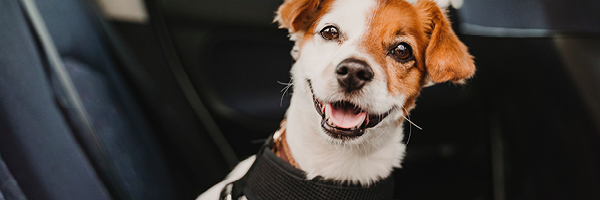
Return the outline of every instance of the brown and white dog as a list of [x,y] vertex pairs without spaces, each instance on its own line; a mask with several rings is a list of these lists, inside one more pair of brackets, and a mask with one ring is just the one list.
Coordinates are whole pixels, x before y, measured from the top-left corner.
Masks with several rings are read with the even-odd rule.
[[[281,27],[289,30],[291,40],[296,42],[291,54],[296,61],[291,70],[293,89],[292,99],[286,115],[284,142],[287,147],[276,151],[283,151],[292,158],[286,158],[306,173],[308,180],[317,177],[351,183],[357,183],[366,186],[390,175],[394,168],[399,168],[405,153],[402,124],[415,104],[415,100],[423,87],[442,82],[462,83],[475,74],[474,62],[465,45],[458,40],[444,12],[431,0],[420,0],[413,4],[400,0],[286,0],[278,9],[275,20]],[[201,195],[198,199],[215,200],[225,184],[238,179],[244,175],[255,160],[254,156],[243,161],[222,181]]]

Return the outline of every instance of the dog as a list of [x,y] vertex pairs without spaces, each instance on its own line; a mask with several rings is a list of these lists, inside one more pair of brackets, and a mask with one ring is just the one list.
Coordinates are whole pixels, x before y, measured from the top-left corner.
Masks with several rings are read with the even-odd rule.
[[[403,143],[403,123],[413,108],[422,88],[438,83],[449,82],[463,84],[476,73],[474,62],[465,45],[457,38],[445,13],[433,0],[422,0],[412,3],[401,0],[285,0],[276,13],[275,22],[289,31],[290,40],[296,43],[290,53],[295,61],[291,69],[292,99],[280,131],[273,138],[280,143],[273,148],[277,155],[305,173],[307,179],[334,180],[341,183],[357,184],[367,187],[389,176],[395,168],[400,168],[407,147]],[[244,176],[257,157],[253,155],[235,167],[225,180],[217,184],[197,198],[201,200],[217,200],[224,186]]]

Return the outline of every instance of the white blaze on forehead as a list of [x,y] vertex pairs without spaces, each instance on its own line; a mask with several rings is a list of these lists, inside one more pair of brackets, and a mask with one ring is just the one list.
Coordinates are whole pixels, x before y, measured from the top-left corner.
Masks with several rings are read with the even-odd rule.
[[[352,103],[372,113],[381,114],[391,109],[397,101],[389,93],[387,87],[387,78],[386,73],[383,68],[376,63],[372,57],[363,46],[363,42],[367,34],[371,32],[370,28],[375,12],[378,8],[380,0],[336,0],[330,6],[325,14],[318,20],[313,33],[314,40],[305,44],[302,50],[302,56],[295,65],[304,67],[291,69],[300,71],[292,74],[302,74],[307,78],[301,78],[297,80],[311,79],[313,87],[313,91],[317,97],[326,102],[333,102],[342,100],[347,98],[344,93],[340,93],[338,82],[336,78],[335,71],[336,66],[345,59],[353,58],[365,61],[371,68],[375,74],[373,80],[362,89],[364,94],[351,100]],[[333,26],[337,27],[340,34],[340,42],[328,41],[321,38],[320,31],[327,26]]]
[[364,34],[369,26],[367,24],[372,17],[371,16],[372,12],[377,5],[376,0],[336,0],[332,6],[330,11],[321,18],[316,30],[319,31],[325,27],[331,25],[336,25],[344,38],[343,39],[353,40],[360,39],[360,36]]

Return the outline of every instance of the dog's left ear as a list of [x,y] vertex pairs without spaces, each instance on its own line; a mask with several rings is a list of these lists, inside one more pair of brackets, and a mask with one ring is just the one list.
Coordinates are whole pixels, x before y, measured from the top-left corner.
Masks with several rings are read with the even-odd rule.
[[305,31],[310,24],[310,19],[314,16],[312,16],[318,8],[321,0],[285,0],[283,4],[279,7],[276,13],[276,16],[274,21],[279,23],[279,28],[284,28],[288,29],[290,33],[294,33],[300,31]]
[[451,25],[444,12],[442,12],[435,2],[427,0],[420,0],[415,5],[421,14],[421,16],[429,42],[425,52],[425,65],[429,76],[433,82],[438,83],[449,81],[461,84],[467,79],[473,76],[475,72],[475,67],[473,58],[468,52],[467,48],[458,38],[452,29]]

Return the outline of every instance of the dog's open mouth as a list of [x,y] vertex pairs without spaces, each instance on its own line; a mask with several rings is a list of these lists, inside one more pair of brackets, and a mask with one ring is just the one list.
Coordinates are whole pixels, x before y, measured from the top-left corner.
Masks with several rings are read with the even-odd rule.
[[335,138],[344,139],[354,138],[363,135],[366,129],[376,126],[380,122],[389,114],[391,110],[383,114],[370,114],[358,106],[347,101],[341,101],[325,103],[315,97],[310,80],[309,82],[309,86],[313,95],[313,99],[316,110],[321,115],[322,119],[321,126],[328,134]]

